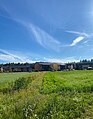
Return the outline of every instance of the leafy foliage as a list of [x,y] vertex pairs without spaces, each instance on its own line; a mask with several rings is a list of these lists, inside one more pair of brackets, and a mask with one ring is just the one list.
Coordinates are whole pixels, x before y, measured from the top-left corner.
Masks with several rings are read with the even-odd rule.
[[29,77],[25,78],[23,77],[18,79],[14,82],[14,84],[13,89],[16,90],[22,89],[26,88],[31,81],[31,78]]
[[[72,71],[68,72],[51,72],[46,75],[43,80],[41,91],[42,92],[46,94],[47,93],[60,92],[58,93],[63,92],[68,92],[66,91],[71,92],[93,92],[93,77],[92,75],[93,71]],[[86,73],[83,73],[84,72]]]

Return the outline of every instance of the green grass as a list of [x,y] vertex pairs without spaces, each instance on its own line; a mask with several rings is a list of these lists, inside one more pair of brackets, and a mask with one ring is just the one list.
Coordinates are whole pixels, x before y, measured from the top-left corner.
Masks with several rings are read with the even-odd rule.
[[47,74],[44,78],[42,86],[42,89],[43,93],[48,93],[59,92],[63,91],[61,92],[68,91],[87,92],[92,92],[93,90],[93,71],[72,71],[68,72],[51,72]]
[[31,75],[35,73],[0,73],[0,91],[2,88],[6,88],[17,79],[21,77],[26,77]]
[[68,71],[66,72],[47,72],[27,73],[4,73],[0,74],[0,119],[92,119],[93,117],[93,71]]

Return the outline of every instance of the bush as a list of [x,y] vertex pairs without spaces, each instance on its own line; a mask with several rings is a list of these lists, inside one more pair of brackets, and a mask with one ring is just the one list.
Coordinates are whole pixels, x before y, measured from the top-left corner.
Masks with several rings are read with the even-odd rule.
[[13,89],[16,90],[23,89],[27,87],[31,80],[29,79],[31,78],[26,78],[22,77],[22,78],[17,79],[14,83]]

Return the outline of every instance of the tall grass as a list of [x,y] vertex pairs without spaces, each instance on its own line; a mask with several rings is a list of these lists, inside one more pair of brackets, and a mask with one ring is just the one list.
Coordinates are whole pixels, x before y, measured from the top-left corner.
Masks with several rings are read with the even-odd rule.
[[73,92],[93,92],[93,71],[87,72],[88,71],[83,72],[85,71],[81,72],[83,71],[76,71],[72,72],[72,71],[70,72],[53,72],[53,73],[51,72],[46,75],[43,80],[42,86],[41,90],[42,88],[41,92],[46,93],[61,92],[68,92],[66,91]]
[[[8,85],[6,85],[6,91],[4,91],[5,89],[5,83],[1,83],[2,86],[0,94],[0,119],[88,119],[93,117],[93,92],[92,88],[93,76],[93,71],[72,71],[68,72],[43,72],[33,73],[26,76],[20,75],[22,76],[17,78],[11,81],[10,81]],[[12,74],[8,74],[10,78]],[[1,78],[1,82],[3,82]],[[4,75],[6,74],[1,74]]]

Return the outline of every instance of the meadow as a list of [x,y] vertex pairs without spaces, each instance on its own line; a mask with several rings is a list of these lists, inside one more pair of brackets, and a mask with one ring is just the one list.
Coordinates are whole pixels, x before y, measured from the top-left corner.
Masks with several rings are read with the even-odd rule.
[[91,70],[87,70],[83,71],[74,71],[54,72],[42,72],[22,73],[0,73],[0,119],[93,119],[93,71]]

